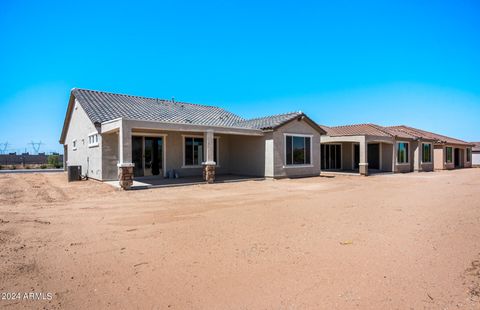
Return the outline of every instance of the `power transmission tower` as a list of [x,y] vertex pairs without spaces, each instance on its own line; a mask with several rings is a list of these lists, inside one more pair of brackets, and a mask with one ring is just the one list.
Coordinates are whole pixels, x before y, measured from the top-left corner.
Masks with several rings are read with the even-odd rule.
[[45,144],[41,142],[43,141],[36,142],[30,141],[32,142],[28,144],[31,145],[33,149],[35,154],[38,154],[40,149],[41,145],[43,145]]
[[0,154],[6,154],[6,151],[9,144],[8,141],[7,142],[1,143],[0,144]]

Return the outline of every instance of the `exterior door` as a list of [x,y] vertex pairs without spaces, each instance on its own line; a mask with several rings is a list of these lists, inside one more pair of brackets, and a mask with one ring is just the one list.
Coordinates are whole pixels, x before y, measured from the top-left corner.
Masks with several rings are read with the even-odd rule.
[[341,161],[342,157],[341,152],[341,145],[335,144],[322,144],[321,147],[321,169],[328,170],[340,170],[342,166],[341,165]]
[[134,164],[134,177],[140,177],[144,175],[143,166],[143,137],[133,136],[132,139],[132,161]]
[[369,169],[380,169],[380,149],[379,144],[368,144],[367,148],[368,166]]
[[163,138],[144,137],[144,176],[159,175],[163,174]]
[[460,168],[460,150],[459,148],[455,148],[454,151],[454,166],[458,168],[459,166]]
[[134,164],[134,177],[150,176],[155,175],[163,175],[163,138],[152,137],[132,136],[132,161]]

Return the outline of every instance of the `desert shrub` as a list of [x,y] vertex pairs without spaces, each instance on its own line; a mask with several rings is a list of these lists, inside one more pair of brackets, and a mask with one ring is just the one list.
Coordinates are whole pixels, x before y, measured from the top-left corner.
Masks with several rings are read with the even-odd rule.
[[59,168],[63,165],[62,164],[60,161],[60,156],[58,155],[49,155],[48,158],[48,165],[55,168]]
[[16,170],[16,166],[14,165],[12,165],[11,168],[11,170]]
[[31,169],[31,167],[27,165],[26,167],[25,165],[25,169]]
[[39,167],[42,169],[46,169],[47,167],[47,165],[43,164]]

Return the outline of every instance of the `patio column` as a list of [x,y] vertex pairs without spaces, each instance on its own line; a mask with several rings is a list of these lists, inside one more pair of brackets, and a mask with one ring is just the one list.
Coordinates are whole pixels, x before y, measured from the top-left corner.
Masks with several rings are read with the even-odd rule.
[[395,140],[393,140],[393,144],[392,165],[392,172],[395,173],[397,172],[397,141]]
[[365,138],[364,136],[360,142],[359,149],[360,147],[360,154],[359,171],[360,175],[368,176],[368,160],[367,143]]
[[414,171],[419,172],[417,171],[422,171],[421,161],[422,145],[422,141],[418,139],[417,143],[413,142],[412,144],[414,147],[414,160],[413,158],[414,166]]
[[126,124],[123,119],[119,128],[119,143],[118,147],[119,151],[119,161],[117,165],[118,169],[118,176],[120,188],[124,190],[128,190],[133,184],[133,171],[134,165],[132,162],[132,140],[131,129]]
[[208,183],[213,183],[215,179],[215,169],[216,163],[214,160],[214,134],[213,130],[208,130],[204,132],[205,161],[202,163],[203,167],[203,179]]

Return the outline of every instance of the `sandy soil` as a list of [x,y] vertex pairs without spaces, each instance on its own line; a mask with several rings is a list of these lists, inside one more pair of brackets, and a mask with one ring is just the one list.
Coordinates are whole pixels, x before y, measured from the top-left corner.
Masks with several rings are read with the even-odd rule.
[[52,301],[0,300],[0,308],[91,308],[132,309],[136,308],[211,309],[480,309],[480,168],[456,171],[367,177],[322,177],[292,180],[256,181],[122,192],[95,181],[67,183],[65,174],[0,175],[0,292],[52,292]]

